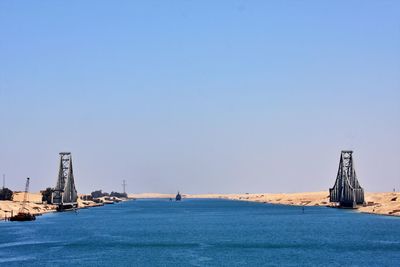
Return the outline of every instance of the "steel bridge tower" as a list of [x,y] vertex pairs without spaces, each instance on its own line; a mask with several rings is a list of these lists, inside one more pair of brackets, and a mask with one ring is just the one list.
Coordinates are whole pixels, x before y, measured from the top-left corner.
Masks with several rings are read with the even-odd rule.
[[364,204],[364,190],[360,185],[357,178],[352,155],[353,151],[342,151],[341,153],[339,167],[336,180],[333,188],[329,188],[330,196],[330,202],[336,202],[340,207],[355,208],[357,205]]
[[60,152],[60,160],[59,173],[56,186],[53,192],[53,199],[52,203],[58,205],[58,210],[62,210],[77,207],[77,191],[75,186],[72,163],[72,157],[70,152]]

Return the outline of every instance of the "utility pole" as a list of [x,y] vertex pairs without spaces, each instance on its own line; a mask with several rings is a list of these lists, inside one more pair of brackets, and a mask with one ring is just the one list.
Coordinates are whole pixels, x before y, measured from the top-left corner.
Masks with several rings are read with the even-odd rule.
[[126,180],[123,180],[122,187],[123,185],[123,193],[126,194],[126,187],[127,185]]
[[2,187],[4,191],[5,187],[5,174],[3,174],[3,187]]

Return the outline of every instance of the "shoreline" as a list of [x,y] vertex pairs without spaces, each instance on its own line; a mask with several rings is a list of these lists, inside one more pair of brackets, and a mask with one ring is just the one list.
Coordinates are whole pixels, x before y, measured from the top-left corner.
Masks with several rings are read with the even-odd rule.
[[[329,202],[329,194],[325,191],[317,192],[291,193],[280,193],[276,194],[265,193],[251,194],[247,193],[243,194],[182,194],[183,198],[192,199],[196,198],[201,199],[219,199],[245,201],[267,204],[273,204],[295,206],[317,206],[337,208],[333,204]],[[355,210],[357,212],[378,215],[400,217],[400,192],[385,192],[383,193],[365,193],[365,198],[366,204],[362,206],[358,206]],[[40,215],[52,212],[56,212],[56,205],[44,204],[41,201],[41,193],[29,193],[29,200],[26,204],[26,210],[35,215]],[[0,201],[0,221],[10,217],[12,210],[14,215],[18,213],[23,201],[23,192],[15,194],[13,201]],[[141,193],[139,194],[129,194],[127,200],[132,199],[143,199],[156,198],[175,199],[175,194],[147,193]],[[78,199],[78,209],[83,209],[87,208],[103,206],[103,203],[96,203],[92,201],[86,201]]]
[[[336,208],[333,204],[329,202],[329,193],[325,191],[320,191],[318,192],[290,193],[280,193],[270,194],[272,193],[244,194],[182,194],[183,198],[193,199],[194,198],[223,199],[255,202],[267,204],[274,204],[294,206],[322,206]],[[355,211],[362,213],[400,217],[400,192],[384,192],[382,193],[365,193],[365,200],[366,204],[362,206],[358,206]],[[138,199],[153,198],[175,198],[175,195],[171,194],[149,193],[143,193],[139,194],[129,194],[129,197],[133,197]]]
[[[38,216],[49,213],[57,212],[57,205],[47,204],[42,203],[42,197],[41,193],[28,193],[28,200],[24,209],[33,215]],[[13,195],[13,200],[5,200],[0,201],[0,221],[4,221],[8,218],[10,218],[11,214],[16,215],[19,211],[22,205],[23,201],[23,196],[24,192],[18,192]],[[99,207],[104,205],[104,203],[98,203],[91,201],[82,200],[78,197],[78,205],[77,210],[95,207]],[[125,200],[120,199],[120,201],[126,201],[130,199]]]

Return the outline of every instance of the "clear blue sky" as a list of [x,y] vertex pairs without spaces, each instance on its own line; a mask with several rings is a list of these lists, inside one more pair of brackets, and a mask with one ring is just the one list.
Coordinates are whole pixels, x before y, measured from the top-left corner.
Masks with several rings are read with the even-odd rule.
[[127,179],[129,192],[175,192],[179,190],[190,193],[229,192],[286,192],[326,190],[333,185],[341,149],[353,149],[360,182],[367,191],[389,191],[400,186],[400,1],[125,1],[4,1],[0,1],[0,174],[6,173],[8,187],[22,190],[27,176],[31,177],[33,192],[56,184],[59,151],[72,151],[77,187],[79,192],[89,192],[94,189],[121,190],[122,179]]

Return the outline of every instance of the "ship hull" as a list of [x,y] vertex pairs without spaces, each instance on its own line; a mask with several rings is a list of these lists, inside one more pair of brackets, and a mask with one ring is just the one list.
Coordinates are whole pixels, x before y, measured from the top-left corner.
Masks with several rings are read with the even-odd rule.
[[77,204],[76,203],[73,203],[69,204],[61,204],[57,206],[56,210],[59,212],[69,211],[74,210],[77,208]]
[[8,220],[13,221],[31,221],[36,220],[36,219],[35,215],[28,213],[18,213],[17,215],[13,216]]

